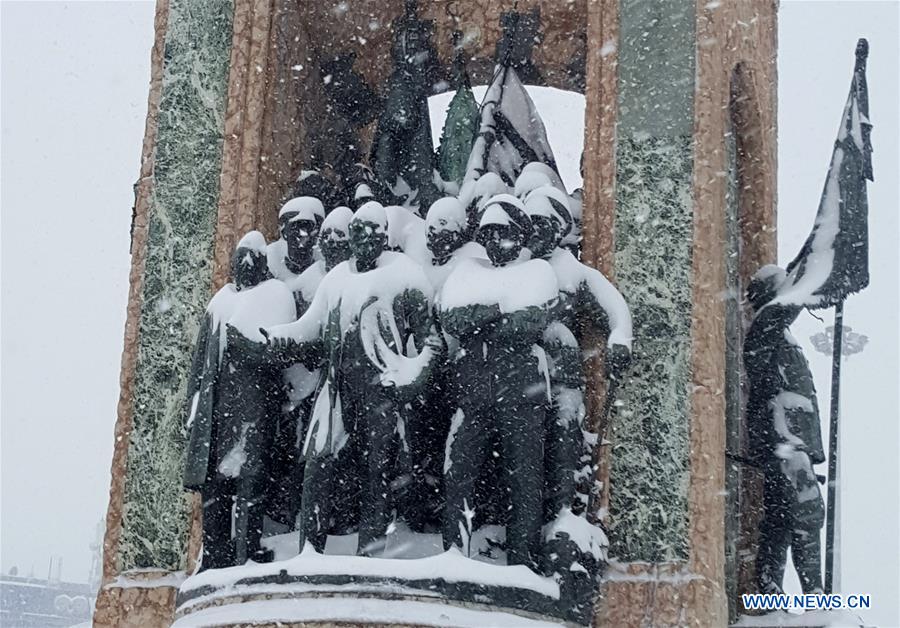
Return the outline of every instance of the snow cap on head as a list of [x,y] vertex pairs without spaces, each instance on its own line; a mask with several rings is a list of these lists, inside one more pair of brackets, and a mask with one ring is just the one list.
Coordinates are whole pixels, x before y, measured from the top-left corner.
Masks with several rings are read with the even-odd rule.
[[774,264],[768,264],[763,266],[754,273],[751,280],[755,280],[762,281],[771,279],[775,283],[781,283],[786,275],[786,271],[779,266]]
[[505,225],[514,224],[527,233],[532,229],[530,220],[521,201],[517,198],[509,194],[499,194],[490,198],[485,205],[479,221],[479,228],[490,224]]
[[551,167],[547,164],[542,162],[530,162],[524,166],[520,175],[528,173],[542,173],[548,177],[552,185],[565,192],[565,187],[558,173]]
[[515,196],[522,198],[535,189],[544,186],[553,186],[552,182],[550,178],[545,172],[535,171],[522,172],[516,180],[514,190]]
[[267,250],[267,244],[263,235],[260,231],[253,230],[244,235],[238,243],[236,249],[243,248],[251,250],[266,256]]
[[386,232],[387,228],[387,216],[384,208],[378,201],[370,201],[363,204],[355,213],[353,218],[353,222],[358,221],[364,221],[377,225],[377,232]]
[[301,196],[287,201],[282,207],[279,212],[279,219],[291,214],[297,214],[288,219],[292,222],[298,220],[307,220],[315,222],[320,222],[325,218],[325,213],[323,204],[319,199],[309,196]]
[[496,195],[508,193],[509,189],[505,182],[498,174],[491,172],[487,172],[477,179],[474,186],[474,198],[479,199],[479,208],[484,207],[486,200]]
[[370,186],[365,183],[361,183],[356,187],[354,195],[354,200],[359,200],[365,198],[374,198],[374,194]]
[[754,310],[758,311],[766,304],[772,300],[777,295],[779,286],[784,283],[786,276],[786,271],[777,265],[769,264],[762,267],[754,273],[747,287],[747,298]]
[[348,240],[348,233],[349,225],[353,217],[353,212],[349,207],[343,206],[339,206],[331,211],[326,217],[321,226],[321,233],[326,237],[333,240],[339,239]]
[[560,223],[563,235],[569,234],[573,226],[573,220],[570,210],[570,198],[555,186],[547,185],[535,189],[526,196],[524,203],[527,212],[530,216],[539,215],[554,218]]
[[458,198],[452,197],[443,197],[434,202],[429,209],[427,214],[425,223],[427,230],[441,231],[445,230],[462,231],[466,228],[467,222],[465,208]]

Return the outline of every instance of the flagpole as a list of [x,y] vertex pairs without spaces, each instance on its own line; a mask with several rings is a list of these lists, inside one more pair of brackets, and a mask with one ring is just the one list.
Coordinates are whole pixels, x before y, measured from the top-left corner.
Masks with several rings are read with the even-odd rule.
[[843,324],[843,307],[844,303],[842,299],[835,307],[831,394],[828,465],[826,528],[826,541],[824,587],[824,593],[829,594],[833,593],[834,571],[834,550],[836,507],[839,479],[837,475],[838,439],[840,400],[840,364],[842,348]]

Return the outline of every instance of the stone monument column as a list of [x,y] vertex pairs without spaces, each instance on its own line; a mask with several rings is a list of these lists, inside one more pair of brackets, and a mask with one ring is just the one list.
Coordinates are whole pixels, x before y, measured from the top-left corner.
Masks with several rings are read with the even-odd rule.
[[184,449],[183,403],[192,345],[207,301],[227,277],[228,257],[238,236],[254,226],[274,230],[274,210],[265,216],[256,214],[263,136],[263,102],[268,75],[257,68],[267,68],[274,1],[215,0],[199,3],[186,0],[157,0],[149,100],[140,176],[137,182],[131,245],[132,260],[110,494],[103,559],[103,584],[98,595],[94,620],[97,626],[168,626],[172,620],[177,589],[186,572],[193,569],[199,548],[196,504],[182,488]]
[[[598,625],[724,625],[729,622],[725,562],[725,384],[741,361],[727,360],[725,313],[727,299],[740,299],[740,292],[726,294],[726,262],[730,253],[739,254],[742,277],[759,261],[775,259],[775,208],[776,2],[701,3],[690,0],[663,0],[653,3],[595,0],[589,7],[603,5],[599,27],[608,68],[588,54],[588,146],[597,145],[598,155],[586,154],[585,210],[586,254],[614,267],[616,283],[631,307],[635,325],[634,363],[611,419],[603,480],[608,491],[611,565],[596,621]],[[753,114],[735,132],[740,134],[738,164],[730,164],[728,146],[735,71],[752,67],[753,89],[740,97],[742,110]],[[736,167],[741,192],[735,225],[740,243],[731,251],[726,227],[728,170]],[[602,112],[599,137],[616,136],[612,158],[607,140],[592,144],[598,106],[590,104],[599,83],[600,112],[616,108],[614,130],[603,131]],[[732,594],[737,573],[726,574]],[[614,185],[607,183],[613,158]],[[615,215],[610,219],[605,208],[613,206]],[[604,94],[615,89],[615,99]]]

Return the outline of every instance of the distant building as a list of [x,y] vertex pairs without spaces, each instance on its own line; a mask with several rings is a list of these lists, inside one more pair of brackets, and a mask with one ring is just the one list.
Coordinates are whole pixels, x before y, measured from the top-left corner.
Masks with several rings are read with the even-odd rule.
[[0,575],[0,624],[6,628],[17,628],[71,626],[90,621],[95,593],[88,584],[73,583],[10,575]]

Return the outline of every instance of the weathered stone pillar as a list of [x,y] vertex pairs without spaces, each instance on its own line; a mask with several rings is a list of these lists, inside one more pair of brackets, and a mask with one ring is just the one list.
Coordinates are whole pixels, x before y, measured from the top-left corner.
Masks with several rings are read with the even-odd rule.
[[741,62],[753,65],[757,101],[750,107],[757,123],[744,142],[754,142],[755,158],[745,160],[741,180],[753,189],[742,195],[739,205],[741,275],[760,260],[773,259],[774,245],[776,2],[697,2],[693,0],[619,1],[617,38],[604,47],[617,53],[614,248],[616,283],[631,306],[635,321],[634,364],[611,423],[610,514],[611,568],[597,625],[726,625],[728,618],[725,584],[725,371],[740,367],[740,359],[726,362],[725,301],[726,263],[727,133],[733,69]]
[[150,95],[140,178],[137,185],[132,240],[132,264],[106,537],[104,543],[104,584],[98,598],[94,621],[96,626],[164,626],[170,623],[180,574],[187,570],[191,504],[180,483],[183,466],[183,398],[191,351],[201,314],[210,296],[214,234],[216,230],[224,119],[229,70],[233,7],[232,0],[210,0],[201,4],[184,0],[158,0]]

